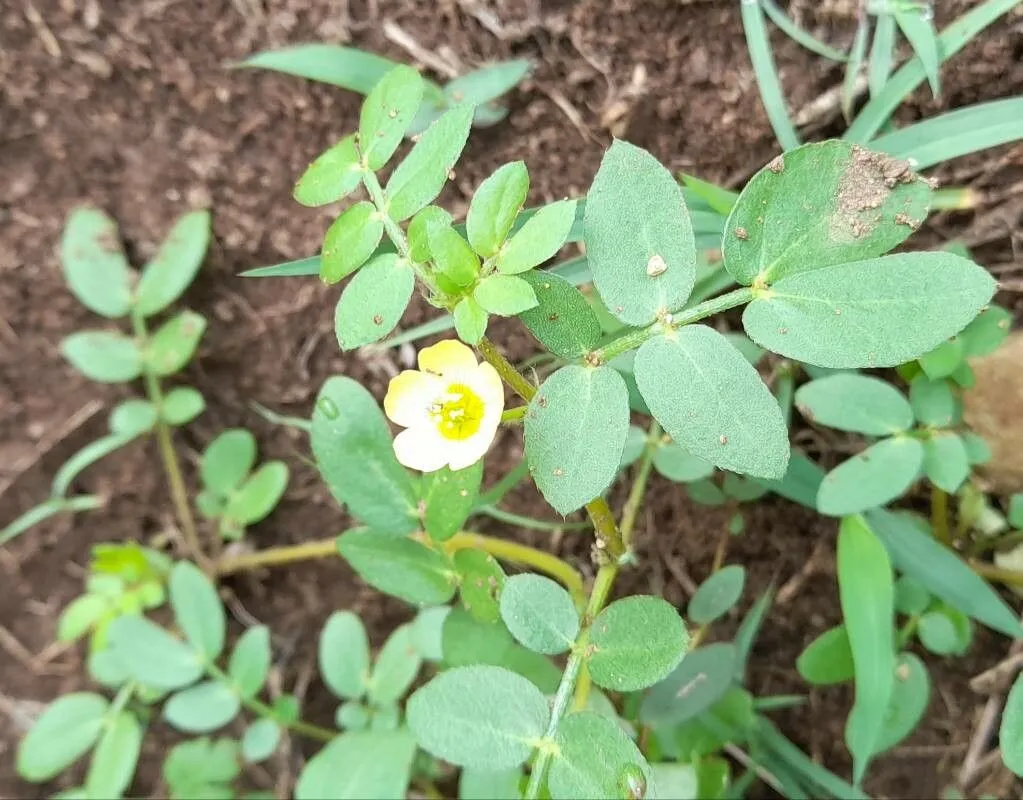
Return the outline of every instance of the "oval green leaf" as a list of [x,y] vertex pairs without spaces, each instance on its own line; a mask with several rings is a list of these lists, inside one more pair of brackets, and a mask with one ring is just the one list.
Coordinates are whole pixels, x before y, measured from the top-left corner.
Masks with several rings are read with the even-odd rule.
[[615,721],[593,712],[584,711],[566,716],[559,725],[555,739],[557,750],[550,767],[547,784],[552,800],[573,800],[577,798],[614,798],[631,796],[622,790],[627,788],[626,779],[636,771],[644,786],[650,778],[650,768],[642,754],[626,733]]
[[962,412],[961,403],[947,380],[931,380],[921,374],[910,383],[910,401],[919,423],[934,428],[947,428],[959,423]]
[[424,93],[424,81],[416,70],[408,66],[400,65],[392,69],[378,81],[362,105],[359,128],[359,143],[363,158],[370,170],[375,171],[384,166],[399,146],[405,133],[414,119]]
[[616,691],[635,691],[653,685],[667,676],[682,660],[689,642],[689,637],[682,620],[675,608],[665,600],[651,596],[634,596],[613,602],[597,616],[591,628],[588,665],[592,680],[599,686]]
[[212,663],[223,650],[226,632],[226,618],[224,609],[214,585],[193,563],[181,561],[175,565],[169,576],[169,599],[175,615],[175,621],[194,648]]
[[686,655],[678,666],[667,678],[652,688],[641,704],[639,718],[645,724],[657,726],[677,725],[694,718],[712,706],[726,694],[733,684],[737,654],[735,646],[730,643],[714,643],[697,648]]
[[466,220],[466,231],[468,239],[474,250],[481,256],[488,258],[494,256],[507,237],[516,218],[525,201],[529,186],[529,176],[524,162],[518,161],[502,165],[479,185],[471,201]]
[[502,316],[513,316],[538,306],[538,300],[532,287],[527,281],[513,275],[496,274],[485,278],[475,287],[473,296],[476,301],[485,311]]
[[796,668],[800,675],[808,682],[815,685],[829,685],[846,682],[853,679],[855,672],[853,658],[848,634],[844,625],[839,625],[828,630],[818,636],[805,648],[796,660]]
[[846,142],[834,140],[800,146],[777,158],[755,175],[744,188],[726,222],[722,248],[727,271],[741,284],[772,283],[787,276],[882,255],[906,239],[928,215],[931,190],[926,182],[909,171],[907,164]]
[[204,668],[199,654],[185,643],[173,637],[162,628],[144,617],[124,616],[113,620],[107,629],[108,642],[117,660],[131,678],[155,689],[176,689],[191,684],[203,674]]
[[889,750],[897,745],[914,730],[926,711],[930,698],[930,680],[925,665],[915,654],[906,652],[898,656],[895,672],[895,678],[891,699],[875,749],[875,754]]
[[181,731],[189,733],[205,733],[218,729],[234,719],[240,709],[240,698],[228,685],[215,680],[207,680],[173,694],[163,706],[163,714],[168,723]]
[[781,279],[769,289],[759,291],[742,316],[747,334],[760,346],[789,358],[824,367],[841,368],[892,367],[914,359],[960,331],[992,297],[996,285],[986,270],[954,254],[938,252],[914,252],[826,267]]
[[649,152],[616,139],[604,156],[587,197],[585,213],[585,234],[586,252],[596,288],[612,313],[624,323],[635,326],[648,325],[661,314],[677,310],[685,304],[694,286],[696,273],[696,254],[694,234],[679,182]]
[[370,662],[368,635],[358,615],[349,611],[338,611],[329,616],[320,636],[318,650],[318,664],[321,677],[329,689],[338,697],[350,700],[360,700],[366,692]]
[[103,729],[108,703],[105,698],[95,693],[78,692],[62,696],[47,706],[18,747],[16,766],[18,775],[29,782],[37,783],[51,779],[77,760],[93,746]]
[[568,238],[576,217],[577,200],[563,200],[543,206],[529,217],[522,226],[501,248],[496,255],[495,264],[500,272],[507,275],[514,275],[528,271],[540,265],[557,254]]
[[1003,712],[999,732],[999,744],[1001,749],[1003,762],[1015,775],[1023,777],[1023,672],[1016,679],[1009,693]]
[[269,674],[271,663],[271,651],[270,630],[264,625],[257,625],[248,629],[238,640],[233,648],[229,662],[228,673],[235,689],[242,698],[251,698],[261,690]]
[[176,426],[184,425],[199,416],[205,409],[206,405],[203,396],[197,389],[190,387],[176,387],[167,392],[160,407],[160,418],[169,425]]
[[464,549],[456,552],[453,559],[459,578],[459,590],[461,602],[466,611],[477,621],[485,623],[496,623],[501,617],[499,599],[506,577],[499,563],[493,556],[480,550]]
[[714,473],[715,469],[714,465],[704,459],[695,456],[676,444],[671,443],[659,447],[654,455],[653,464],[654,468],[658,473],[672,481],[680,483],[690,483],[711,477]]
[[421,136],[405,159],[395,168],[386,185],[385,192],[388,202],[387,210],[391,217],[397,221],[405,220],[430,203],[442,190],[448,178],[449,173],[461,154],[467,140],[474,110],[473,106],[465,104],[449,110],[429,127]]
[[131,285],[134,276],[121,247],[116,222],[96,208],[76,208],[69,217],[61,239],[60,259],[69,288],[78,300],[89,309],[102,316],[115,319],[127,315],[132,304]]
[[559,513],[567,515],[596,497],[610,485],[618,471],[629,425],[628,391],[620,374],[608,367],[592,368],[569,364],[557,371],[544,382],[530,403],[524,424],[526,458],[535,483],[545,498]]
[[539,575],[523,574],[514,576],[506,580],[500,595],[500,612],[506,626],[515,639],[533,651],[546,654],[555,654],[567,651],[572,645],[579,631],[580,622],[578,613],[568,592],[552,580]]
[[241,742],[242,757],[249,763],[258,763],[270,757],[276,749],[281,737],[281,727],[274,719],[262,718],[249,725],[246,729]]
[[384,231],[384,224],[372,203],[365,201],[360,201],[347,209],[331,224],[324,237],[320,263],[320,278],[327,284],[336,283],[362,266],[373,254],[380,242]]
[[434,541],[444,541],[450,538],[461,529],[477,502],[483,475],[483,458],[474,464],[461,470],[453,471],[446,467],[423,476],[421,502],[425,508],[423,518],[425,530]]
[[351,134],[321,154],[307,168],[294,187],[293,195],[296,201],[307,207],[315,207],[329,204],[342,199],[356,189],[360,182],[362,173],[359,155],[355,142],[355,134]]
[[913,411],[908,401],[894,386],[878,378],[850,373],[841,373],[812,381],[799,388],[795,395],[796,406],[809,421],[836,429],[874,436],[887,436],[910,429],[914,423]]
[[271,461],[260,466],[229,499],[222,515],[229,529],[236,525],[244,527],[262,520],[276,507],[287,487],[289,476],[288,466],[282,461]]
[[948,493],[955,494],[970,475],[970,463],[963,440],[956,434],[949,432],[940,432],[932,436],[924,442],[924,471],[931,483]]
[[668,336],[659,336],[646,341],[637,353],[634,367],[638,387],[652,414],[677,443],[691,453],[724,469],[770,479],[784,477],[789,457],[788,431],[780,407],[753,367],[720,333],[704,325],[688,325]]
[[370,702],[379,709],[398,703],[418,674],[422,661],[422,656],[412,640],[411,624],[400,625],[393,631],[384,644],[379,653],[368,683],[368,693]]
[[143,738],[143,729],[135,715],[128,711],[122,711],[107,721],[104,733],[94,751],[85,782],[87,797],[106,798],[120,798],[131,782],[135,773]]
[[817,496],[817,508],[823,514],[831,516],[844,516],[883,506],[905,493],[919,477],[924,457],[924,447],[919,440],[902,436],[882,440],[841,464],[826,475],[820,486]]
[[861,517],[845,517],[840,526],[837,549],[837,566],[840,602],[855,669],[855,701],[846,726],[846,741],[853,758],[853,780],[858,785],[879,742],[892,695],[895,675],[895,655],[893,641],[894,611],[894,579],[890,562],[885,548]]
[[147,317],[162,311],[181,296],[194,279],[205,257],[211,234],[211,220],[209,211],[199,210],[184,215],[176,222],[154,257],[143,269],[135,293],[136,311]]
[[254,437],[248,430],[238,428],[225,431],[216,437],[207,447],[203,454],[201,462],[201,475],[203,483],[207,488],[221,495],[228,495],[239,487],[254,465],[256,457],[256,442]]
[[192,358],[205,331],[207,324],[206,320],[202,315],[189,311],[183,311],[164,323],[150,338],[145,349],[145,360],[149,369],[160,376],[170,375],[182,369]]
[[516,767],[527,760],[547,727],[550,711],[546,698],[534,684],[517,674],[498,667],[479,665],[455,668],[442,673],[412,695],[407,706],[408,724],[422,748],[437,757],[459,766],[483,770],[501,770]]
[[347,505],[351,514],[374,529],[383,533],[402,535],[415,530],[419,524],[415,489],[411,476],[395,459],[390,430],[373,396],[355,380],[345,377],[334,377],[327,380],[319,394],[312,418],[311,437],[312,450],[322,476],[338,501]]
[[740,599],[744,588],[746,575],[744,567],[737,565],[730,565],[714,573],[700,585],[687,606],[686,615],[690,622],[702,625],[708,624],[726,614]]
[[133,380],[140,375],[142,366],[142,353],[134,340],[119,333],[104,331],[84,331],[71,334],[61,342],[61,352],[74,368],[92,380],[105,383],[119,383]]
[[375,797],[381,800],[403,800],[407,795],[416,748],[416,742],[406,729],[396,731],[363,731],[347,732],[335,738],[307,762],[298,779],[294,792],[295,800],[322,800],[327,797],[341,800],[362,800]]
[[563,358],[575,358],[583,355],[595,347],[601,336],[601,327],[594,311],[581,292],[568,281],[555,274],[544,271],[529,271],[520,276],[533,287],[538,305],[520,313],[519,318],[533,334],[550,352]]
[[345,288],[337,305],[335,315],[335,330],[341,350],[349,350],[377,341],[393,331],[408,306],[415,284],[415,273],[409,263],[393,254],[385,254],[374,259],[356,274]]
[[380,591],[421,606],[436,605],[447,602],[454,594],[456,583],[454,569],[448,557],[411,539],[398,538],[366,529],[353,529],[337,538],[338,551],[367,583]]

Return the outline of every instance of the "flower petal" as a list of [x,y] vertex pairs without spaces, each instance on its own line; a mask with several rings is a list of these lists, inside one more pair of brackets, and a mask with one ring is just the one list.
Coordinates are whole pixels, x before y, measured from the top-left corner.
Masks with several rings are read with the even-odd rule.
[[483,458],[490,447],[496,435],[496,427],[489,428],[483,426],[476,434],[464,440],[445,442],[445,453],[447,465],[454,471],[466,468]]
[[405,467],[426,472],[432,472],[440,469],[447,464],[449,443],[441,438],[435,429],[427,427],[416,427],[402,431],[394,438],[393,447],[398,461]]
[[405,370],[391,380],[384,401],[384,412],[393,422],[407,428],[427,423],[429,406],[444,389],[444,384],[439,377],[419,371]]
[[470,387],[475,391],[489,411],[491,406],[496,406],[498,415],[504,410],[504,385],[495,368],[485,361],[477,366],[471,380]]
[[419,351],[418,362],[420,369],[442,376],[446,376],[452,373],[475,369],[478,364],[473,350],[458,340],[448,339]]

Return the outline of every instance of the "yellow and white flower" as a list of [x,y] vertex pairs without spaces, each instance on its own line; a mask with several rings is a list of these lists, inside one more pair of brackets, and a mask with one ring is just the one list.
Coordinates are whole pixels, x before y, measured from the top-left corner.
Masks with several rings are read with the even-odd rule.
[[503,385],[495,369],[488,363],[478,363],[472,350],[457,340],[446,340],[424,349],[418,355],[419,370],[405,370],[391,380],[384,401],[384,411],[392,421],[406,429],[395,436],[394,449],[398,461],[407,467],[426,472],[436,471],[447,465],[452,471],[466,468],[482,458],[492,443],[500,423],[504,407]]

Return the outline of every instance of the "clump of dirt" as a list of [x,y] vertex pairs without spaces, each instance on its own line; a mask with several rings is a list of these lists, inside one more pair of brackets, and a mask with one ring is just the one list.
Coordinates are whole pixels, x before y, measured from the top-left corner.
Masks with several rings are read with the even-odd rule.
[[977,384],[964,394],[964,417],[967,425],[987,441],[992,451],[992,460],[982,467],[983,473],[990,482],[993,491],[1006,495],[1023,490],[1023,418],[1019,401],[1023,396],[1023,331],[1011,334],[1001,347],[992,354],[971,360]]

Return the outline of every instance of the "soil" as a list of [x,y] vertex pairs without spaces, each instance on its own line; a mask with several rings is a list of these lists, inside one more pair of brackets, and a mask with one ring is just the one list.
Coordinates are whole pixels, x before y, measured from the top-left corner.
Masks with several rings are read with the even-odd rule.
[[[300,209],[289,196],[293,182],[311,158],[356,126],[359,98],[339,89],[272,74],[225,68],[259,49],[306,41],[346,42],[405,61],[416,59],[382,32],[385,19],[399,26],[427,53],[464,67],[518,55],[536,61],[534,77],[511,95],[507,121],[474,133],[445,197],[451,209],[463,211],[472,188],[500,163],[524,157],[531,173],[530,203],[584,193],[613,134],[649,149],[669,167],[735,185],[777,152],[749,64],[737,4],[729,0],[519,0],[515,2],[267,0],[136,0],[17,0],[0,12],[0,524],[47,496],[51,474],[72,452],[105,431],[107,411],[127,390],[92,384],[74,373],[57,351],[62,336],[99,323],[66,290],[55,254],[62,224],[73,206],[90,202],[116,217],[133,263],[144,263],[177,215],[193,207],[212,207],[215,237],[205,267],[183,301],[212,322],[196,360],[180,378],[204,392],[209,410],[176,437],[191,483],[200,449],[224,427],[243,425],[256,432],[263,457],[285,457],[294,472],[289,491],[276,512],[248,534],[257,549],[327,536],[345,529],[347,521],[307,463],[303,437],[263,421],[251,408],[254,401],[286,414],[308,415],[314,394],[328,375],[343,373],[359,378],[380,398],[404,354],[340,354],[331,329],[337,291],[311,279],[243,280],[241,270],[314,254],[335,209]],[[40,791],[13,778],[15,744],[43,702],[83,686],[82,650],[51,646],[58,612],[78,593],[92,543],[177,535],[173,513],[154,445],[138,443],[84,473],[75,486],[108,500],[100,511],[50,520],[0,552],[0,711],[0,797],[33,797]],[[762,694],[806,691],[791,665],[804,644],[840,618],[834,581],[834,524],[774,498],[754,505],[727,558],[749,569],[748,603],[773,580],[793,588],[786,604],[769,617],[751,663],[750,689]],[[376,644],[410,611],[366,589],[338,559],[233,579],[227,585],[235,618],[267,622],[276,633],[275,686],[301,694],[310,716],[328,721],[333,705],[312,675],[316,634],[330,610],[353,607],[366,619]],[[881,797],[934,796],[953,782],[984,699],[965,690],[967,678],[1003,658],[1008,642],[979,629],[966,659],[927,659],[936,686],[929,714],[912,738],[876,764],[867,788]],[[689,583],[707,576],[726,517],[692,504],[678,488],[654,477],[638,534],[642,566],[618,587],[622,592],[653,591],[684,604]],[[935,216],[920,234],[931,243],[963,236],[983,264],[1007,272],[1020,239],[1022,149],[995,149],[937,170],[938,178],[972,185],[985,196],[978,211]],[[923,88],[897,114],[902,121],[1020,92],[1023,85],[1019,15],[990,29],[944,69],[940,103]],[[844,689],[811,692],[809,704],[775,715],[783,731],[831,769],[849,770],[841,730],[852,698]],[[840,70],[776,34],[776,55],[791,107],[797,113],[842,79]],[[795,1],[792,9],[818,36],[843,45],[852,37],[851,3]],[[134,796],[157,796],[163,791],[153,743],[135,780]],[[488,480],[495,480],[522,452],[518,434],[506,434],[488,462]],[[516,359],[532,353],[531,339],[511,324],[498,326],[494,335]],[[590,571],[587,541],[567,534],[555,543],[562,556]],[[551,515],[532,488],[522,487],[506,506],[540,518]],[[550,537],[481,519],[479,529],[548,546]],[[835,113],[809,123],[815,137],[841,132]],[[299,762],[297,747],[271,767],[293,777]],[[973,3],[949,0],[938,11],[942,23]],[[429,312],[417,304],[403,324],[422,322]],[[273,787],[267,772],[254,770],[251,785]]]

